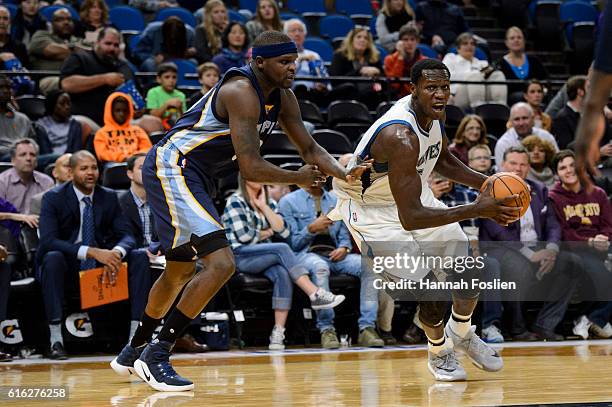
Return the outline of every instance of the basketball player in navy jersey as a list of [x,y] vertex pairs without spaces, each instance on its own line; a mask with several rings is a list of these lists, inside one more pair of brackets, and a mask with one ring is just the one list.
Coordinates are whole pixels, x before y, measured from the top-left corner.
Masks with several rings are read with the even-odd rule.
[[[449,208],[434,197],[427,183],[428,176],[434,171],[454,181],[480,190],[487,177],[471,169],[449,152],[447,139],[444,133],[445,108],[450,95],[450,72],[442,62],[431,58],[415,63],[411,72],[412,94],[401,99],[366,132],[357,147],[349,167],[360,158],[370,156],[374,160],[372,169],[365,172],[360,183],[349,184],[334,178],[334,190],[338,198],[336,208],[327,216],[333,220],[343,220],[356,241],[361,244],[362,252],[377,256],[375,242],[390,248],[385,242],[403,243],[407,253],[419,259],[424,254],[441,258],[468,256],[468,239],[457,222],[473,218],[491,218],[501,224],[505,225],[518,219],[519,208],[504,206],[518,195],[499,200],[492,197],[490,181],[474,203]],[[445,381],[466,380],[466,372],[455,357],[455,349],[463,350],[476,366],[487,371],[499,371],[504,365],[499,354],[476,335],[471,326],[471,315],[478,301],[479,289],[470,288],[452,291],[452,316],[445,328],[444,319],[447,308],[445,294],[435,290],[416,290],[412,291],[420,306],[419,318],[428,339],[428,368],[436,380]],[[430,281],[459,278],[470,283],[472,278],[478,278],[477,269],[465,270],[463,279],[459,274],[425,266],[417,271],[422,279]],[[380,276],[395,283],[416,278],[409,269],[385,269]]]
[[602,113],[611,96],[612,88],[612,2],[608,1],[605,7],[597,45],[595,53],[595,58],[589,86],[576,133],[576,169],[583,185],[590,189],[593,184],[589,174],[594,175],[598,174],[596,166],[600,156],[600,142],[605,131],[606,122],[602,128],[601,124],[604,119]]
[[[234,272],[234,260],[219,216],[214,207],[211,195],[214,190],[214,180],[238,170],[246,180],[262,183],[312,186],[324,184],[327,174],[349,181],[358,177],[371,165],[362,162],[349,172],[313,140],[304,128],[296,98],[291,89],[296,69],[297,49],[295,44],[283,33],[268,31],[258,36],[253,44],[252,61],[247,65],[229,70],[222,80],[195,104],[148,154],[143,167],[143,179],[148,201],[153,213],[157,230],[167,261],[166,269],[151,289],[148,302],[140,324],[133,338],[111,365],[119,375],[136,374],[157,391],[181,391],[193,389],[193,383],[177,374],[169,362],[170,352],[176,339]],[[273,130],[278,120],[307,164],[297,171],[283,170],[260,157],[260,144]],[[312,301],[323,308],[337,305],[336,296],[320,288],[310,296]],[[155,328],[165,316],[165,322],[156,340],[147,345]],[[202,260],[205,270],[195,275],[195,261]],[[168,312],[181,290],[182,294],[175,308]]]

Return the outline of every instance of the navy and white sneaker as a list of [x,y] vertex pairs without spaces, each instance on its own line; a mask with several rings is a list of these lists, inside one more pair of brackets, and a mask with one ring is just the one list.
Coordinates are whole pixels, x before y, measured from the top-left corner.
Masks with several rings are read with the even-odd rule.
[[146,343],[136,348],[133,347],[128,343],[122,350],[119,355],[112,360],[110,364],[111,368],[120,376],[128,378],[134,374],[134,363],[140,356],[146,345]]
[[194,386],[192,382],[180,376],[173,368],[169,360],[173,344],[166,341],[155,340],[146,347],[139,358],[134,363],[134,369],[136,374],[154,389],[160,391],[184,391],[193,390]]

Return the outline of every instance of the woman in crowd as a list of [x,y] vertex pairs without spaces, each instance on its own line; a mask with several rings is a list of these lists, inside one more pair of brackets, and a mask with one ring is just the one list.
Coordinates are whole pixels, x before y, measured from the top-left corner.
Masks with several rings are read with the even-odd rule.
[[[376,48],[371,34],[366,27],[357,27],[350,31],[344,40],[341,46],[334,54],[329,72],[331,76],[352,76],[374,78],[381,76],[383,70],[379,52]],[[381,82],[356,82],[355,83],[349,82],[342,83],[334,88],[344,96],[347,97],[360,100],[367,104],[369,108],[374,109],[384,97]]]
[[69,152],[74,152],[83,149],[83,128],[80,122],[75,119],[71,116],[71,100],[70,96],[67,92],[60,90],[52,90],[46,95],[45,104],[45,116],[36,121],[46,130],[54,154],[61,154]]
[[197,54],[197,58],[200,63],[211,61],[214,56],[220,52],[223,46],[222,41],[223,34],[229,22],[227,10],[225,4],[220,0],[208,0],[204,6],[203,23],[196,28],[194,41]]
[[215,56],[212,61],[214,63],[219,67],[221,74],[234,67],[240,67],[244,65],[248,62],[247,51],[248,53],[248,33],[245,26],[241,23],[237,22],[231,22],[227,27],[223,35],[223,48],[220,53]]
[[[542,80],[547,79],[548,73],[542,63],[537,57],[525,54],[525,41],[523,32],[520,28],[513,26],[506,31],[505,42],[508,52],[503,57],[496,61],[495,65],[502,71],[506,79],[517,79],[521,80],[538,79]],[[508,93],[511,95],[516,92],[523,92],[523,86],[521,83],[508,85]]]
[[552,127],[552,119],[549,115],[542,111],[542,101],[544,97],[544,86],[538,79],[533,79],[526,85],[523,98],[532,108],[534,112],[534,126],[550,132]]
[[460,123],[452,143],[449,147],[450,151],[465,164],[469,165],[468,151],[475,145],[488,145],[487,130],[484,122],[480,116],[471,114],[464,117]]
[[280,17],[280,13],[278,5],[275,0],[259,0],[258,2],[256,14],[253,20],[247,22],[246,26],[249,37],[249,43],[252,43],[258,35],[265,31],[282,31],[283,29],[282,23]]
[[274,283],[272,302],[275,323],[270,339],[269,350],[284,350],[284,334],[286,322],[291,303],[293,288],[292,281],[310,297],[313,309],[333,308],[344,300],[344,296],[340,295],[336,296],[321,288],[317,288],[309,278],[309,268],[312,262],[317,259],[315,254],[306,254],[298,259],[287,243],[274,243],[269,239],[275,236],[285,239],[289,237],[290,231],[283,219],[277,212],[277,203],[268,196],[267,188],[261,184],[238,178],[239,189],[229,197],[222,217],[227,237],[234,253],[237,271],[250,274],[263,274]]
[[555,148],[551,143],[535,135],[531,135],[522,140],[523,146],[527,149],[529,156],[530,170],[528,174],[527,179],[540,182],[547,186],[550,189],[555,183],[554,173],[551,167],[552,160],[555,154]]
[[85,43],[93,45],[96,42],[98,33],[101,29],[109,24],[109,8],[103,0],[84,0],[80,8],[80,21],[75,24],[75,36],[83,38]]
[[400,28],[409,22],[415,20],[415,13],[406,0],[384,0],[383,5],[376,19],[376,30],[378,37],[378,42],[390,53],[395,51],[397,41],[399,40],[399,34]]
[[506,104],[507,98],[507,89],[506,85],[485,85],[481,82],[494,81],[504,81],[506,76],[500,71],[495,69],[489,65],[488,61],[475,58],[476,42],[472,34],[468,32],[464,32],[458,36],[456,41],[457,49],[457,54],[450,52],[444,56],[443,61],[449,69],[453,80],[459,80],[479,82],[478,84],[451,84],[451,92],[453,104],[463,109],[474,107],[484,103],[493,103]]

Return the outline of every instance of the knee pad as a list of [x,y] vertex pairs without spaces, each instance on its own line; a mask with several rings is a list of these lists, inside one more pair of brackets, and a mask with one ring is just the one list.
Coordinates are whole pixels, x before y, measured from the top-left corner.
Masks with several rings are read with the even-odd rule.
[[165,254],[167,260],[181,262],[192,262],[213,252],[222,248],[229,246],[229,244],[224,231],[218,231],[202,236],[192,235],[189,242],[174,248],[166,251]]
[[431,327],[436,327],[441,325],[444,321],[444,317],[447,309],[448,303],[440,301],[423,301],[419,303],[420,310],[419,313],[419,318],[422,322]]

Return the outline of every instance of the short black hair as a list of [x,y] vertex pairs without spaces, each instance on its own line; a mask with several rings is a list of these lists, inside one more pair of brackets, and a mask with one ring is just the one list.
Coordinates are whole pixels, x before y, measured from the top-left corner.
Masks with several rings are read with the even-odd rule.
[[162,63],[158,65],[157,72],[157,76],[159,77],[163,75],[164,73],[168,72],[172,72],[176,74],[178,74],[178,68],[176,64],[169,62],[167,63]]
[[116,103],[124,103],[129,106],[130,104],[130,100],[123,96],[118,96],[116,97],[115,97],[112,103],[113,108],[114,107]]
[[567,149],[559,151],[555,154],[552,160],[552,169],[555,175],[558,171],[558,163],[568,157],[571,157],[575,159],[575,153],[571,150]]
[[529,154],[527,150],[523,145],[518,145],[520,146],[512,146],[505,150],[503,154],[503,161],[506,161],[507,155],[511,153],[516,153],[525,154],[529,159]]
[[64,90],[60,89],[55,89],[47,93],[45,100],[45,115],[51,116],[54,112],[59,98],[60,97],[65,94],[69,97],[71,96]]
[[90,158],[94,160],[95,161],[97,161],[95,156],[90,152],[86,150],[80,150],[75,152],[71,155],[71,156],[69,160],[69,165],[72,169],[76,168],[76,167],[81,159],[86,158]]
[[436,59],[432,59],[428,58],[417,62],[411,69],[411,81],[415,86],[421,77],[424,70],[445,70],[450,78],[451,74],[448,68],[445,64],[440,61]]
[[292,40],[285,34],[281,32],[275,31],[265,31],[258,35],[253,42],[252,46],[256,47],[268,45],[275,45],[283,43],[292,42]]
[[145,153],[138,153],[129,157],[126,162],[127,164],[127,170],[132,171],[134,170],[135,162],[138,158],[142,157],[146,157],[147,154]]

